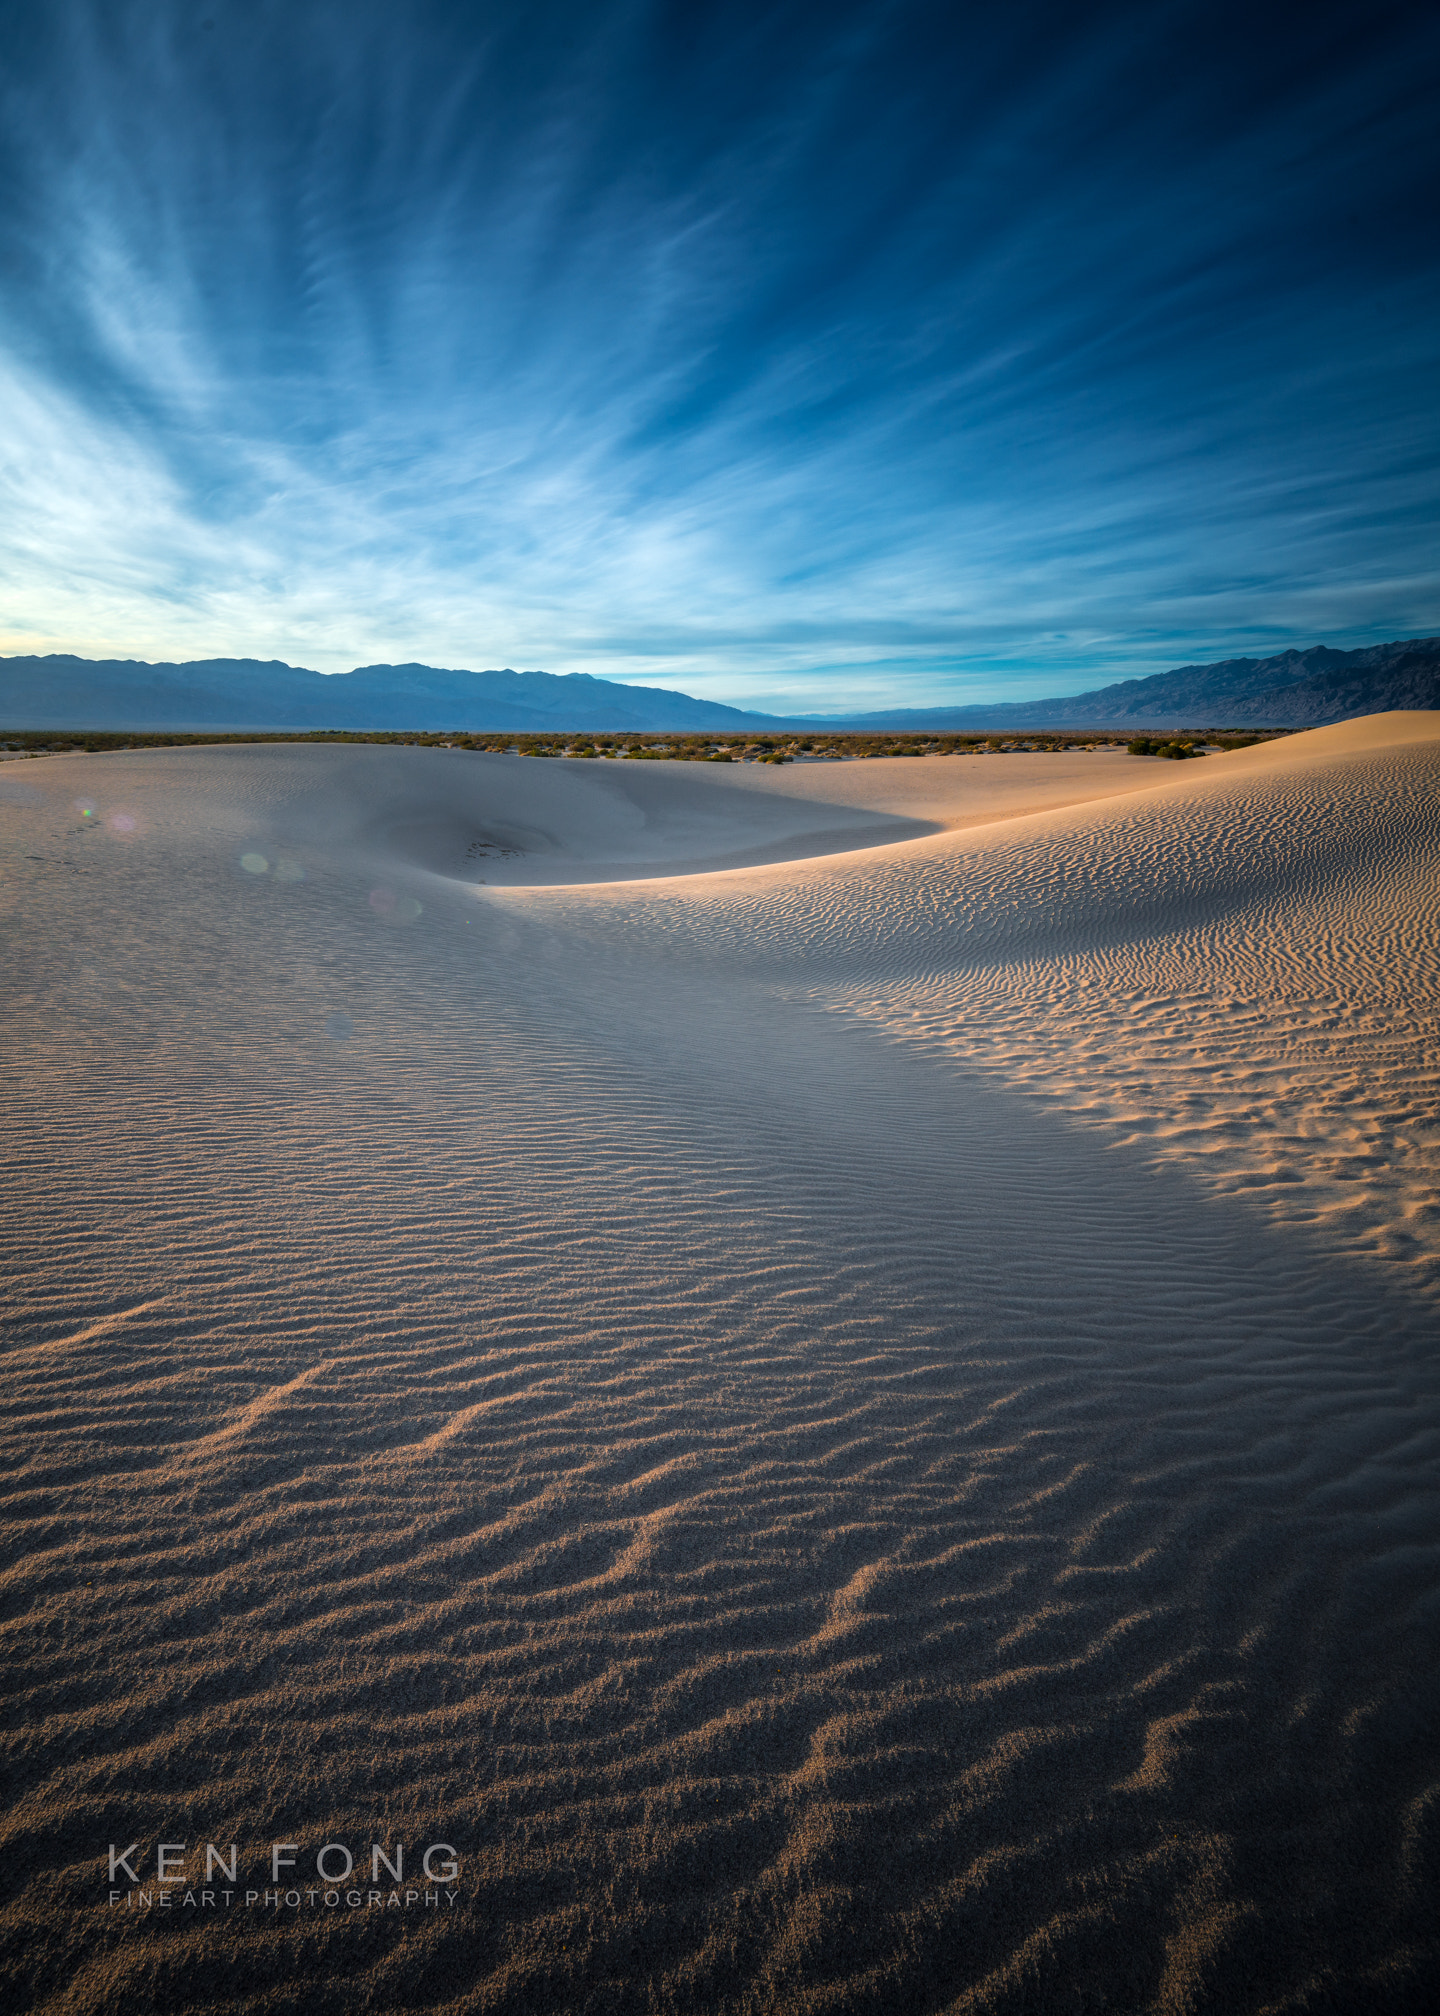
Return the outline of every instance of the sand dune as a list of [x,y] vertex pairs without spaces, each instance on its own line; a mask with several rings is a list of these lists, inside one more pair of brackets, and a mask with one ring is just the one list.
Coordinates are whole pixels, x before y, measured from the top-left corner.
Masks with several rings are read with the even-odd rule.
[[626,761],[552,761],[424,750],[359,745],[344,749],[292,745],[273,754],[262,785],[246,751],[234,757],[232,790],[254,829],[279,846],[314,847],[331,859],[369,863],[380,874],[431,871],[447,878],[498,885],[577,884],[753,865],[895,842],[933,830],[933,822],[809,792],[777,792],[756,784],[757,768]]
[[[7,1681],[3,1998],[38,2010],[1398,2011],[1415,2007],[1436,1958],[1437,1316],[1440,1258],[1436,1067],[1440,717],[1395,715],[1181,767],[1097,752],[756,768],[552,763],[413,750],[216,749],[46,760],[0,769],[5,947],[4,1637]],[[233,1901],[205,1905],[204,1844],[239,1848]],[[323,1844],[349,1844],[363,1887],[316,1882]],[[371,1846],[404,1842],[406,1877],[371,1884]],[[170,1906],[154,1880],[158,1843],[184,1844]],[[415,1876],[430,1843],[457,1851],[453,1883]],[[110,1883],[106,1851],[136,1843],[142,1881]]]

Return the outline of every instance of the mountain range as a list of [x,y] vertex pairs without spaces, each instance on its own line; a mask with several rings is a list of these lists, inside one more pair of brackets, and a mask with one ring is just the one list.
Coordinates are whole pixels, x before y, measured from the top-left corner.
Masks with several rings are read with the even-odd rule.
[[1058,699],[946,709],[889,710],[834,723],[858,729],[1017,730],[1048,727],[1179,728],[1263,727],[1308,728],[1393,709],[1440,710],[1440,637],[1396,641],[1344,652],[1322,645],[1263,658],[1241,657],[1206,665],[1192,665]]
[[769,718],[665,689],[624,685],[580,674],[560,676],[539,672],[453,670],[414,664],[366,666],[341,675],[324,675],[277,661],[221,659],[180,664],[88,660],[57,656],[0,659],[0,725],[17,728],[199,729],[204,730],[509,731],[522,734],[564,731],[737,731],[769,725]]
[[345,729],[362,731],[759,733],[779,729],[964,732],[1053,728],[1310,727],[1389,709],[1440,709],[1440,639],[1432,636],[1343,651],[1321,645],[1264,658],[1244,657],[1174,670],[1057,699],[948,708],[893,709],[865,714],[784,717],[748,711],[663,689],[536,671],[443,669],[416,664],[369,666],[329,676],[276,661],[219,659],[178,664],[90,660],[64,655],[0,658],[0,728],[231,731]]

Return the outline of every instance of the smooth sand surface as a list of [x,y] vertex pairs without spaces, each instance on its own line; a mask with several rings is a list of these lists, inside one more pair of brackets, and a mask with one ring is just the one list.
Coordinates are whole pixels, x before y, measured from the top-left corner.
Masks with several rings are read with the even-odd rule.
[[[414,750],[256,746],[59,758],[0,767],[0,899],[4,912],[4,1825],[0,2005],[46,2011],[1379,2011],[1419,2009],[1435,1965],[1440,1843],[1440,1379],[1440,715],[1389,715],[1183,766],[1096,751],[756,768],[539,761]],[[323,1844],[347,1844],[361,1888],[316,1882]],[[204,1884],[205,1843],[236,1843],[238,1885]],[[405,1877],[372,1885],[371,1846],[405,1843]],[[416,1875],[431,1842],[458,1851],[449,1886]],[[111,1886],[106,1851],[134,1843],[141,1881]],[[183,1844],[168,1903],[155,1880],[157,1843]],[[296,1862],[271,1905],[273,1843]]]

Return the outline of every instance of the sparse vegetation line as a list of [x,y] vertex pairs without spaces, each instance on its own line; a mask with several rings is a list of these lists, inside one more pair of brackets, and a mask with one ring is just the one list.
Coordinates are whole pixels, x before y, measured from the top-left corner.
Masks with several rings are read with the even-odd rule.
[[1032,753],[1125,748],[1135,755],[1154,755],[1176,760],[1202,755],[1206,749],[1240,749],[1293,731],[1283,729],[1259,731],[1196,730],[1173,735],[1129,737],[1125,733],[1047,732],[1016,736],[973,734],[903,735],[851,732],[745,737],[707,734],[563,733],[510,735],[499,731],[193,731],[35,730],[0,730],[0,754],[27,756],[79,752],[102,753],[165,747],[277,743],[374,744],[582,760],[651,760],[767,763],[999,753]]

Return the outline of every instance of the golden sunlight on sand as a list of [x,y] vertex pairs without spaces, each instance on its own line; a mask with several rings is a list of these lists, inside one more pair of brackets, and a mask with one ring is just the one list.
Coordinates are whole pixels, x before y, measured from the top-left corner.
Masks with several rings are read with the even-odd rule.
[[758,767],[562,762],[380,747],[195,748],[0,764],[5,948],[4,1651],[8,1679],[1,1972],[7,2006],[48,2011],[1041,2012],[1408,2009],[1434,1962],[1440,1827],[1436,1342],[1440,1319],[1440,715],[1386,715],[1180,766],[1103,751]]

